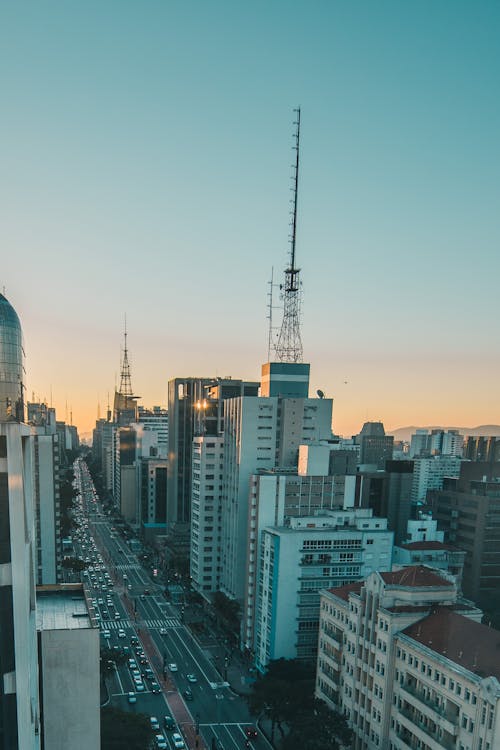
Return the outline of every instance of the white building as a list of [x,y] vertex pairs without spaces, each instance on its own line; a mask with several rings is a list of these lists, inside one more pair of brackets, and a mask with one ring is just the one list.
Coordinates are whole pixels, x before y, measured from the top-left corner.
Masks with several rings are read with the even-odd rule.
[[459,599],[453,577],[422,566],[415,566],[390,573],[374,572],[363,581],[321,593],[319,642],[315,694],[334,709],[344,712],[355,734],[354,750],[407,750],[414,747],[423,750],[457,749],[472,750],[500,747],[500,633],[479,624],[482,613],[469,602]]
[[374,570],[391,570],[393,533],[387,530],[387,519],[373,518],[371,509],[326,511],[315,516],[290,519],[290,527],[267,527],[262,530],[259,548],[259,576],[257,584],[255,616],[255,665],[263,671],[269,661],[280,658],[293,658],[312,659],[316,657],[318,636],[319,610],[319,590],[327,586],[344,584],[365,576]]
[[190,545],[190,570],[193,586],[204,597],[220,588],[221,524],[222,483],[223,450],[224,440],[223,436],[200,436],[194,438],[192,450],[191,540]]
[[100,648],[99,627],[91,604],[81,584],[66,584],[58,586],[37,587],[37,627],[40,647],[39,660],[42,709],[42,724],[43,748],[70,748],[74,750],[100,750],[100,673],[99,660]]
[[430,432],[426,429],[417,429],[415,433],[411,436],[410,451],[410,458],[416,458],[437,455],[450,455],[458,457],[462,457],[463,451],[464,437],[456,430],[448,430],[434,429]]
[[138,408],[138,422],[142,424],[145,431],[151,431],[157,433],[157,457],[166,459],[168,455],[168,411],[159,406],[153,406],[151,410],[139,405]]
[[458,478],[460,473],[461,459],[455,456],[439,455],[423,458],[416,458],[414,462],[413,479],[411,494],[411,502],[415,504],[425,502],[428,490],[442,490],[444,478]]
[[[286,468],[297,470],[299,447],[302,443],[314,442],[331,437],[332,399],[284,398],[276,396],[231,398],[224,402],[224,457],[221,549],[222,561],[221,590],[231,598],[242,600],[245,588],[246,542],[248,532],[248,505],[250,476],[261,469]],[[288,387],[293,383],[285,381]]]

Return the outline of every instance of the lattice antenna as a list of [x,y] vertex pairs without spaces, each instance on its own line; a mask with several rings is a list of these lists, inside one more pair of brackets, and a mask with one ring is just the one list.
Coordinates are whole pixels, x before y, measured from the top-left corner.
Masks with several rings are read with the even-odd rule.
[[126,317],[125,315],[124,342],[124,346],[121,367],[121,376],[119,392],[122,396],[130,397],[133,395],[131,383],[130,366],[128,358],[127,338]]
[[274,269],[272,266],[271,274],[271,278],[268,283],[269,291],[267,295],[268,299],[268,312],[267,319],[269,320],[268,337],[268,345],[267,360],[269,363],[271,356],[271,350],[276,347],[272,339],[279,334],[275,333],[279,328],[273,325],[273,311],[279,308],[273,304],[273,296],[274,288],[278,286],[274,281]]
[[294,147],[296,154],[292,178],[292,213],[290,244],[290,261],[289,266],[285,271],[285,281],[281,288],[283,301],[283,320],[277,343],[275,348],[277,359],[281,361],[294,363],[301,362],[303,357],[303,350],[300,329],[300,312],[301,292],[300,269],[295,266],[298,192],[300,141],[300,108],[295,110],[297,118],[295,122]]

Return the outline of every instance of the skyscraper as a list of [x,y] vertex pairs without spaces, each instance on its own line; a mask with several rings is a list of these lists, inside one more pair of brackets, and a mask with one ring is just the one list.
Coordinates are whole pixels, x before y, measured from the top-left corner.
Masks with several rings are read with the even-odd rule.
[[17,314],[4,296],[0,294],[0,686],[0,750],[29,750],[39,747],[38,735],[39,725],[37,647],[36,631],[35,562],[36,547],[33,502],[32,463],[32,448],[29,427],[23,423],[24,415],[23,383],[24,379],[24,356],[21,326]]

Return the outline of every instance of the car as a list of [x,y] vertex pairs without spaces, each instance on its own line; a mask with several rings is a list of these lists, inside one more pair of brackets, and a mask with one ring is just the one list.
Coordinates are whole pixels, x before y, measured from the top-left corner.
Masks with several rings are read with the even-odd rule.
[[128,697],[127,699],[129,704],[134,704],[138,701],[134,692],[130,692],[128,693]]
[[144,692],[145,690],[144,684],[141,682],[136,682],[135,685],[136,691],[140,692]]
[[115,620],[119,620],[121,617],[120,613],[119,612],[115,612],[114,614],[114,618]]
[[155,737],[156,743],[156,747],[160,750],[168,750],[168,746],[165,738],[163,735],[157,734]]
[[176,663],[170,663],[169,665],[168,663],[168,668],[170,671],[171,672],[176,672],[178,671],[178,667]]
[[135,659],[129,657],[128,664],[131,669],[135,669],[137,668],[137,664]]
[[126,636],[126,634],[124,630],[123,629],[119,629],[118,632],[118,637],[121,638],[125,638]]
[[180,750],[185,747],[185,745],[182,736],[177,732],[176,732],[172,734],[171,739],[175,749]]
[[146,667],[148,668],[145,668],[143,674],[149,679],[154,679],[154,674],[151,668],[150,667]]
[[153,681],[150,686],[151,688],[151,692],[154,694],[159,694],[161,691],[160,685],[155,681]]
[[159,634],[162,635],[167,635],[167,629],[165,627],[161,627],[159,631]]
[[146,658],[145,654],[139,654],[138,657],[139,661],[141,665],[144,665],[148,663],[147,656]]
[[245,728],[245,734],[247,738],[255,738],[258,736],[258,732],[255,726],[251,725],[246,727]]
[[139,670],[135,668],[132,668],[131,671],[132,676],[135,680],[139,681],[143,681],[142,680],[141,674]]
[[174,720],[171,716],[167,715],[164,718],[164,725],[165,729],[170,730],[174,729],[176,725]]
[[139,643],[138,637],[136,636],[132,636],[130,640],[130,643],[133,645],[138,645]]
[[154,716],[151,716],[150,719],[151,729],[155,730],[159,730],[159,728],[160,728],[158,719]]
[[102,635],[105,639],[109,639],[110,637],[110,631],[106,629],[102,630]]
[[190,688],[186,688],[183,692],[184,698],[189,701],[193,700],[193,694]]
[[191,673],[186,675],[187,680],[191,683],[196,683],[197,681],[197,676]]

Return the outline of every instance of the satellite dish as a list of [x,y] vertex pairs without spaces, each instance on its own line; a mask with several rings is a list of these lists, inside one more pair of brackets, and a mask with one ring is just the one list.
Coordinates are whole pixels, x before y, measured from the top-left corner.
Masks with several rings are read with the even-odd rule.
[[317,392],[317,396],[321,399],[323,399],[325,397],[325,393],[321,390],[318,389]]

